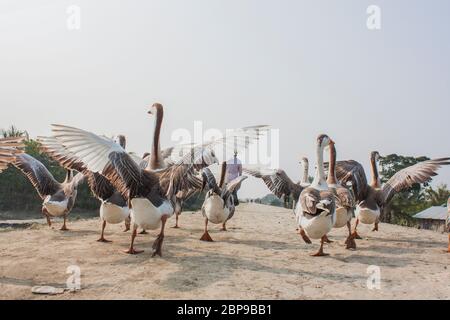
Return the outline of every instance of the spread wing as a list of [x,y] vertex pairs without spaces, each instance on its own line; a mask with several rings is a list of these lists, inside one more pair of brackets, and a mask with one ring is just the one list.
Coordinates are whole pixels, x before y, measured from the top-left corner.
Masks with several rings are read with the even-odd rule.
[[431,180],[431,177],[438,175],[436,171],[442,166],[450,164],[450,158],[439,158],[441,159],[436,159],[424,161],[403,169],[392,176],[383,186],[381,192],[381,201],[386,205],[396,193],[409,189],[416,183],[423,183]]
[[223,199],[227,199],[235,190],[239,189],[243,181],[249,177],[245,176],[242,175],[238,177],[227,183],[226,187],[223,191],[222,196]]
[[218,146],[224,146],[232,145],[237,151],[248,147],[249,143],[260,136],[260,131],[267,126],[249,127],[237,130],[233,133],[219,139],[214,139],[198,145],[190,146],[188,152],[175,164],[168,168],[152,172],[144,170],[117,144],[109,138],[97,136],[96,134],[76,128],[60,125],[51,125],[54,136],[71,152],[84,163],[89,170],[103,174],[123,194],[129,193],[130,197],[137,194],[146,195],[158,184],[161,191],[169,198],[176,195],[180,190],[188,190],[197,186],[199,180],[195,178],[196,171],[217,161],[213,149]]
[[[368,190],[368,185],[366,175],[363,166],[358,162],[354,160],[345,160],[343,161],[337,161],[336,166],[336,177],[341,185],[345,185],[349,182],[351,182],[352,187],[355,198],[358,202],[362,201],[366,198]],[[324,167],[328,168],[328,163],[326,163]]]
[[24,139],[23,137],[12,137],[10,138],[4,138],[0,139],[0,173],[7,168],[10,163],[14,162],[16,155],[23,153],[24,147],[23,143]]
[[61,144],[61,142],[54,137],[45,137],[41,136],[36,139],[40,144],[40,149],[44,152],[49,156],[61,166],[66,169],[75,170],[79,172],[82,172],[86,170],[86,167],[82,161],[77,158],[77,157]]
[[111,139],[104,136],[99,136],[93,133],[72,127],[60,125],[52,125],[52,131],[56,139],[70,152],[83,162],[90,171],[102,173],[102,172],[110,163],[109,155],[115,152],[122,153],[126,153],[122,147]]
[[244,172],[257,178],[261,178],[266,185],[273,194],[280,198],[292,194],[295,200],[297,201],[303,188],[299,183],[294,183],[287,175],[284,170],[281,169],[270,171],[266,173],[261,170],[255,169],[243,168]]
[[112,185],[108,180],[108,179],[99,173],[88,170],[85,164],[66,148],[61,143],[61,142],[54,137],[38,137],[38,141],[41,145],[41,150],[50,156],[54,160],[58,162],[61,166],[67,169],[76,170],[83,173],[87,179],[89,186],[95,197],[102,200],[105,200],[111,197],[115,191],[114,187]]
[[261,139],[261,137],[267,134],[270,127],[266,125],[256,125],[227,131],[224,135],[218,137],[214,137],[211,139],[197,144],[193,143],[182,144],[175,146],[171,153],[173,158],[174,157],[178,158],[177,163],[200,165],[204,165],[204,163],[212,164],[212,163],[217,162],[217,157],[221,157],[221,161],[227,161],[235,151],[241,152],[247,149],[253,143]]
[[[139,167],[136,157],[127,153],[123,148],[112,140],[81,129],[60,125],[53,125],[52,130],[56,139],[71,153],[84,164],[89,171],[100,174],[107,178],[110,183],[124,196],[144,195],[157,185],[157,177],[148,172],[144,174],[144,170]],[[103,189],[105,185],[99,186]]]
[[62,188],[61,184],[55,180],[53,176],[41,162],[31,156],[27,154],[19,154],[16,158],[13,164],[27,177],[37,191],[41,198],[43,199],[47,196],[55,193]]
[[94,196],[101,200],[105,200],[110,198],[114,193],[115,189],[112,185],[107,178],[100,174],[95,172],[87,171],[86,175],[88,183],[92,192]]

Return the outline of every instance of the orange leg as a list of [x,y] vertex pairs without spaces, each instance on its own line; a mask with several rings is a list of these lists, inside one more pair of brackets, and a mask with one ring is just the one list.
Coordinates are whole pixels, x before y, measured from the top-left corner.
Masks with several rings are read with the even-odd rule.
[[323,252],[323,245],[325,241],[325,237],[324,235],[321,239],[321,244],[318,252],[317,253],[310,255],[313,256],[317,257],[320,256],[326,256],[330,254],[328,254]]
[[328,238],[326,234],[324,237],[325,237],[324,240],[324,242],[329,243],[333,243],[333,241]]
[[161,258],[162,256],[162,245],[164,237],[164,233],[165,225],[167,220],[167,216],[165,215],[161,217],[162,224],[160,233],[157,238],[153,244],[152,248],[153,250],[152,257],[159,255]]
[[219,230],[223,231],[227,231],[226,225],[226,221],[222,224],[222,228]]
[[123,232],[126,232],[130,230],[130,217],[127,217],[125,220],[125,230],[124,228]]
[[356,219],[355,224],[354,230],[352,234],[354,240],[355,239],[363,239],[358,235],[357,231],[357,227],[359,223],[359,219]]
[[47,209],[44,207],[42,207],[42,214],[45,216],[49,227],[51,227],[51,222]]
[[346,246],[346,249],[356,249],[356,243],[353,237],[351,230],[351,224],[349,220],[347,223],[348,232],[349,234],[345,242]]
[[302,238],[305,242],[305,243],[310,244],[312,243],[308,236],[306,234],[303,228],[299,227],[299,233]]
[[124,251],[125,253],[132,254],[138,254],[143,252],[143,250],[138,250],[134,249],[134,241],[136,237],[137,233],[137,225],[133,225],[133,228],[131,237],[131,241],[129,249]]
[[179,223],[178,225],[179,218],[179,214],[180,214],[177,210],[175,213],[175,217],[176,221],[175,219],[175,225],[171,228],[179,228]]
[[374,224],[374,229],[373,227],[372,231],[378,231],[378,222],[377,220]]
[[104,232],[106,225],[106,221],[103,221],[102,225],[101,236],[97,241],[100,242],[111,242],[110,240],[106,240],[104,237]]
[[66,225],[66,221],[67,217],[68,216],[64,215],[64,220],[63,225],[60,230],[64,231],[68,231],[69,230]]
[[204,233],[200,239],[202,241],[213,242],[213,241],[208,232],[208,220],[206,217],[205,220]]
[[450,234],[449,232],[448,239],[448,248],[447,252],[450,253]]

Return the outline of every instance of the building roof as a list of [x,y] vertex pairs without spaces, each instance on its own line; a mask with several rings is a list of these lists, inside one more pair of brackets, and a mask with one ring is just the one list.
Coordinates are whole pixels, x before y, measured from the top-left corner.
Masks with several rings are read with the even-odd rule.
[[447,219],[448,210],[446,206],[434,206],[420,212],[413,216],[414,218],[423,219],[445,220]]

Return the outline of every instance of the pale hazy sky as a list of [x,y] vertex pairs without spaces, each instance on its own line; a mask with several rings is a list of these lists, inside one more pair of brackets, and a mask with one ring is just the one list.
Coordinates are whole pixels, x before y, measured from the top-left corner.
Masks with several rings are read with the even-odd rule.
[[[146,114],[148,106],[157,101],[165,105],[165,119],[162,135],[162,147],[170,145],[171,132],[178,128],[192,129],[194,120],[202,120],[205,127],[224,129],[262,123],[281,129],[280,164],[295,181],[299,178],[298,158],[309,155],[313,164],[315,138],[320,133],[327,133],[335,140],[339,158],[355,159],[368,166],[368,152],[376,149],[382,154],[396,153],[404,155],[439,157],[450,156],[450,2],[446,0],[347,1],[253,0],[64,1],[58,0],[1,0],[0,5],[0,83],[1,128],[14,124],[34,136],[50,134],[49,123],[62,123],[109,135],[119,133],[127,135],[130,149],[141,153],[150,148],[152,121]],[[381,7],[381,30],[368,30],[366,9],[371,3]],[[71,31],[66,27],[67,9],[71,4],[81,7],[81,29]],[[242,197],[268,193],[261,182],[249,182],[241,190]],[[450,168],[443,168],[435,181],[450,184]]]

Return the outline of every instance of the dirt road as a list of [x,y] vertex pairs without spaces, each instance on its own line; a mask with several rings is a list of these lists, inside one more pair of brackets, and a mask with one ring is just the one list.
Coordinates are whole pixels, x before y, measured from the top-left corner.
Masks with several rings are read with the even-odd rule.
[[[311,245],[304,244],[295,231],[295,221],[291,211],[280,208],[251,204],[242,204],[229,224],[229,232],[221,232],[218,225],[211,225],[211,235],[215,242],[209,243],[198,240],[202,234],[203,220],[200,214],[183,213],[180,219],[181,229],[167,228],[163,250],[163,258],[150,258],[150,248],[157,232],[138,236],[135,247],[146,250],[143,254],[133,256],[120,252],[128,246],[130,234],[121,232],[123,225],[108,226],[106,235],[113,243],[100,243],[95,241],[99,235],[100,222],[95,219],[69,222],[70,232],[59,231],[59,222],[52,231],[45,225],[35,224],[25,229],[0,229],[0,299],[7,299],[198,299],[383,299],[450,299],[450,255],[443,252],[447,245],[447,235],[434,232],[382,224],[378,233],[371,232],[369,226],[364,226],[359,230],[364,239],[357,242],[357,251],[344,250],[345,229],[334,230],[329,237],[336,241],[326,246],[325,250],[330,256],[316,258],[308,255],[318,249],[318,240]],[[67,277],[66,270],[71,265],[79,266],[81,273],[81,291],[52,296],[31,294],[31,287],[37,285],[65,286]],[[370,273],[380,271],[380,289],[368,289],[367,282]],[[171,227],[175,222],[172,217],[168,223]]]

